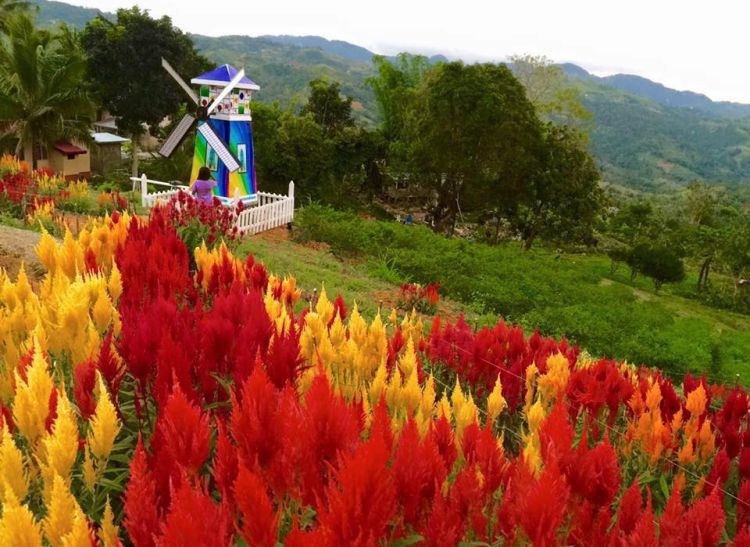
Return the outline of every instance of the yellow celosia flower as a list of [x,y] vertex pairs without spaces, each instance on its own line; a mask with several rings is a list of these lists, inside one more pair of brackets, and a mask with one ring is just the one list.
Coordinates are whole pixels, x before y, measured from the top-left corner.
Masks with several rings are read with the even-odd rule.
[[33,515],[26,506],[20,505],[19,501],[13,493],[11,488],[5,485],[5,490],[2,517],[0,520],[0,545],[18,547],[42,547],[42,535],[39,525],[34,519]]
[[119,545],[118,533],[119,529],[114,523],[114,516],[108,499],[105,506],[104,516],[103,514],[99,535],[99,539],[104,547],[114,547]]
[[72,528],[70,532],[64,536],[61,543],[61,547],[89,547],[92,545],[91,536],[89,530],[89,524],[84,514],[79,507],[78,507],[74,515]]
[[417,367],[417,359],[414,344],[411,338],[408,338],[406,344],[404,351],[398,362],[398,365],[403,375],[407,377],[411,375],[412,371],[416,371]]
[[85,486],[89,492],[93,492],[97,478],[90,449],[86,446],[85,453],[82,469],[83,480]]
[[43,442],[45,457],[45,467],[51,472],[67,479],[77,457],[78,449],[78,439],[79,435],[76,418],[73,408],[63,388],[57,403],[57,416],[54,422],[51,434],[44,437]]
[[100,332],[106,332],[112,319],[114,310],[108,296],[102,288],[97,296],[96,301],[93,307],[91,314],[97,329]]
[[527,420],[528,426],[530,431],[536,433],[545,417],[544,409],[541,403],[537,400],[531,407],[527,415]]
[[688,394],[686,403],[686,407],[692,416],[698,417],[698,416],[702,415],[705,410],[707,401],[707,396],[704,388],[702,384],[699,384],[695,389]]
[[457,417],[466,401],[465,397],[461,388],[460,382],[457,376],[456,381],[451,396],[452,414]]
[[472,398],[470,396],[467,401],[461,406],[459,411],[454,413],[456,424],[456,435],[458,439],[460,439],[465,429],[470,425],[477,422],[478,416],[478,410]]
[[443,395],[437,406],[436,411],[436,418],[444,417],[450,422],[452,418],[451,404],[445,392]]
[[88,443],[92,453],[100,460],[106,459],[109,455],[112,449],[116,437],[120,428],[116,415],[115,408],[111,401],[108,393],[100,374],[97,372],[99,395],[95,411],[90,423],[90,430],[88,438]]
[[333,304],[329,301],[324,285],[322,288],[315,307],[315,311],[321,319],[323,323],[327,325],[331,319],[333,315]]
[[537,383],[537,387],[542,398],[543,404],[547,407],[565,391],[570,375],[570,370],[568,360],[559,352],[547,358],[547,372],[539,377]]
[[119,269],[114,261],[113,263],[108,282],[108,290],[114,304],[118,304],[117,303],[123,291],[121,276]]
[[503,396],[500,377],[498,374],[494,387],[487,400],[487,408],[488,420],[493,423],[506,407],[506,402]]
[[422,399],[422,393],[419,385],[416,367],[412,371],[403,387],[401,394],[401,405],[409,416],[412,416],[415,408],[419,405]]
[[385,391],[387,382],[387,370],[385,364],[383,364],[378,368],[374,378],[370,385],[369,394],[370,392],[370,398],[374,405],[377,405]]
[[42,234],[36,248],[36,253],[41,263],[46,268],[47,272],[54,273],[57,267],[57,245],[53,238],[46,230],[42,230]]
[[428,418],[432,416],[435,403],[436,394],[435,389],[435,382],[433,377],[431,374],[426,382],[422,392],[422,396],[420,404],[420,410],[424,417]]
[[[24,465],[22,453],[17,447],[7,426],[3,427],[2,438],[2,444],[0,444],[0,484],[5,484],[5,487],[10,489],[15,497],[20,501],[26,496],[28,489],[28,478]],[[0,501],[4,501],[5,488],[0,489]]]
[[65,481],[62,477],[56,474],[52,480],[52,485],[50,499],[47,508],[47,513],[43,523],[44,533],[46,540],[54,547],[63,545],[63,538],[71,532],[75,515],[78,504]]
[[47,364],[37,343],[35,343],[34,355],[31,364],[26,372],[27,380],[23,380],[16,370],[16,394],[13,404],[13,416],[18,429],[27,439],[33,448],[45,431],[45,422],[48,414],[50,397],[53,387],[53,382],[48,370]]

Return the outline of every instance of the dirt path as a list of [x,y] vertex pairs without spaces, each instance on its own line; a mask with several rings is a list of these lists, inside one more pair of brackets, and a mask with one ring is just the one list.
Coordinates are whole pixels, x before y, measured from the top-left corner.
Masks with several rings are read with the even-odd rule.
[[37,232],[0,225],[0,268],[4,269],[12,279],[16,278],[22,262],[24,263],[26,272],[32,283],[37,282],[42,278],[44,270],[36,255],[35,249],[41,235]]

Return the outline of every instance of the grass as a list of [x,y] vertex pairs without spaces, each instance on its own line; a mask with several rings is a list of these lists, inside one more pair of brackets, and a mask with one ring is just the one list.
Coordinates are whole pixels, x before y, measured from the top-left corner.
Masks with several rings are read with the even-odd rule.
[[435,235],[423,227],[363,220],[351,214],[336,212],[316,206],[308,206],[298,214],[299,238],[303,241],[322,241],[329,244],[333,253],[342,257],[353,257],[366,261],[368,274],[392,282],[414,281],[422,283],[438,281],[444,293],[475,313],[483,324],[492,324],[501,316],[530,330],[538,328],[543,334],[567,338],[595,355],[612,357],[659,368],[674,376],[690,371],[694,373],[706,372],[712,379],[730,381],[739,373],[742,383],[750,383],[747,365],[750,360],[750,317],[704,305],[687,295],[691,294],[690,279],[678,285],[665,287],[656,294],[649,279],[637,278],[632,284],[626,268],[611,273],[609,258],[601,255],[567,254],[560,256],[544,247],[525,252],[515,242],[494,247]]

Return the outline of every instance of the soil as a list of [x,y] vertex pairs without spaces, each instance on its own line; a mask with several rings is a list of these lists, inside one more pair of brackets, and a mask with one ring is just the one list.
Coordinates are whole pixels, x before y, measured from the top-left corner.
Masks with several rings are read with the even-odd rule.
[[11,279],[15,280],[23,263],[28,277],[32,285],[36,285],[43,278],[44,270],[36,255],[35,248],[39,241],[40,234],[36,232],[0,225],[0,269],[5,270]]

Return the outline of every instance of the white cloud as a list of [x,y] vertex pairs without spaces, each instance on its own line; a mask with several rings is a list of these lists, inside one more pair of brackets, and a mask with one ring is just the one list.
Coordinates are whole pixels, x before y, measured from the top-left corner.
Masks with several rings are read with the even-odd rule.
[[[750,10],[750,2],[717,0],[711,3],[692,0],[567,0],[494,0],[458,0],[446,1],[382,0],[363,2],[336,0],[285,0],[281,1],[239,0],[213,3],[202,0],[147,0],[139,3],[154,15],[169,14],[178,26],[190,32],[215,36],[234,34],[255,36],[265,34],[319,35],[331,39],[341,39],[384,53],[407,49],[433,53],[457,54],[472,59],[502,59],[517,53],[541,54],[556,60],[570,61],[600,73],[623,72],[638,74],[678,89],[688,89],[706,94],[714,99],[750,102],[750,71],[746,67],[746,27]],[[109,11],[132,5],[132,0],[76,0],[80,4]]]

